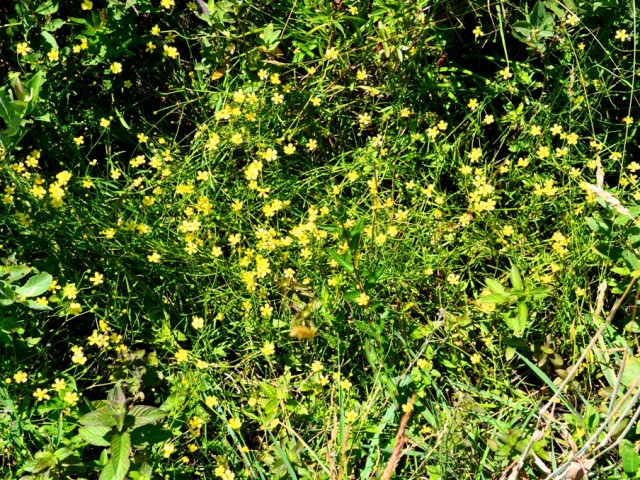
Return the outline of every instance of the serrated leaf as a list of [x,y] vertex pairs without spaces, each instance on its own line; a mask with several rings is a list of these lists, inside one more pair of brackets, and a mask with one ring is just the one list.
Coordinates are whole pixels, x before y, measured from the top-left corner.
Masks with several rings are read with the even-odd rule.
[[129,433],[125,433],[115,434],[111,440],[111,458],[106,466],[100,476],[100,480],[123,480],[129,470],[130,464],[129,456],[131,449],[131,442]]
[[154,407],[142,405],[135,405],[128,411],[128,415],[133,416],[135,419],[133,426],[133,428],[157,422],[163,419],[166,415],[166,413],[159,409]]
[[84,426],[99,426],[109,428],[109,429],[117,425],[110,409],[106,408],[101,408],[83,415],[78,421],[78,423]]
[[78,432],[84,440],[92,445],[104,447],[110,447],[110,441],[105,437],[113,430],[109,427],[97,426],[83,426],[78,429]]
[[41,295],[48,290],[53,280],[52,276],[49,273],[43,272],[30,278],[29,278],[25,285],[16,289],[16,294],[25,297],[33,297]]
[[494,279],[490,278],[486,278],[485,281],[487,287],[495,294],[501,294],[503,295],[507,293],[504,287],[501,283]]

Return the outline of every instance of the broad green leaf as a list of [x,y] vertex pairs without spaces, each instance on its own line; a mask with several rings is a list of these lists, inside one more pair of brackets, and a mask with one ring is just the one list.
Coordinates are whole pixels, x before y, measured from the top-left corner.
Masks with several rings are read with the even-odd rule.
[[610,230],[609,226],[604,222],[595,219],[590,217],[586,219],[587,225],[595,232],[599,234],[609,234]]
[[57,12],[59,7],[59,3],[58,0],[48,0],[43,3],[42,1],[35,11],[40,15],[47,16]]
[[101,408],[83,415],[78,421],[78,423],[84,426],[101,426],[109,428],[116,426],[116,423],[112,413],[109,408]]
[[626,249],[622,252],[622,257],[624,261],[629,268],[630,270],[635,271],[639,269],[640,265],[640,263],[634,253]]
[[514,336],[519,337],[523,335],[526,325],[526,321],[522,323],[522,319],[518,312],[514,311],[509,311],[502,315],[503,320],[512,332]]
[[477,299],[477,302],[481,304],[503,304],[509,302],[510,296],[509,294],[503,294],[496,293],[488,295],[482,296]]
[[50,33],[46,31],[42,31],[41,34],[45,41],[51,48],[51,50],[59,50],[59,48],[57,42],[54,37]]
[[485,278],[485,282],[488,288],[495,294],[501,294],[503,295],[507,293],[504,287],[501,283],[494,279],[490,278]]
[[180,409],[183,406],[186,399],[186,395],[178,392],[174,392],[168,397],[160,407],[161,410],[168,412]]
[[49,311],[53,309],[49,306],[45,304],[32,300],[28,300],[25,302],[21,302],[24,304],[29,308],[33,310],[42,311]]
[[526,329],[528,317],[528,308],[526,303],[524,302],[519,302],[517,305],[518,324],[522,326],[522,332]]
[[522,290],[525,288],[524,287],[521,275],[518,269],[513,263],[510,271],[510,275],[511,283],[514,289],[518,290]]
[[129,433],[124,432],[114,435],[111,441],[111,457],[107,465],[100,476],[100,480],[123,480],[128,472],[130,465],[129,455],[131,450],[131,442]]
[[541,300],[545,298],[550,294],[551,290],[550,288],[546,287],[539,287],[527,291],[527,295],[529,296],[534,300]]
[[30,267],[22,266],[0,266],[0,278],[5,277],[8,282],[11,283],[24,277],[30,273],[32,269]]
[[354,268],[344,257],[340,255],[334,250],[330,248],[328,249],[327,250],[328,254],[340,265],[346,270],[350,273],[354,273]]
[[625,363],[624,370],[622,374],[621,383],[628,387],[632,385],[640,376],[640,358],[636,357],[629,357]]
[[109,441],[106,437],[112,430],[112,428],[101,426],[83,426],[78,429],[78,432],[84,440],[92,445],[98,446],[107,447],[111,445]]
[[33,297],[41,295],[48,290],[53,280],[52,276],[49,273],[43,272],[29,278],[25,285],[16,289],[16,294],[25,297]]
[[128,410],[128,415],[133,416],[135,420],[133,427],[134,428],[144,425],[157,422],[163,419],[166,415],[166,413],[159,409],[154,407],[142,405],[137,405]]
[[619,449],[619,453],[621,457],[622,461],[622,466],[625,473],[631,477],[634,477],[640,470],[640,456],[636,450],[633,444],[629,440],[625,439],[621,442]]

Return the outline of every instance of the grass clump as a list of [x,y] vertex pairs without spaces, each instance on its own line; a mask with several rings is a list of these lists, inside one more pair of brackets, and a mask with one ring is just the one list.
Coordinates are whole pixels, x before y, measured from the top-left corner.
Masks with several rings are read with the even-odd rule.
[[0,93],[4,125],[0,166],[1,211],[0,324],[1,359],[0,466],[8,478],[361,478],[579,478],[635,478],[638,472],[638,367],[636,306],[638,189],[635,9],[608,3],[316,2],[47,1],[21,0],[0,8],[8,19],[0,34],[7,75]]

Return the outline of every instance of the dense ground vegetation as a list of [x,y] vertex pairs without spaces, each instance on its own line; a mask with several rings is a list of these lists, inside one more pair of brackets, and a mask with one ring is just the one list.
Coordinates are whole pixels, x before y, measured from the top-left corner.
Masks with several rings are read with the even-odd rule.
[[10,0],[1,2],[0,52],[0,470],[3,478],[57,479],[246,478],[255,479],[526,478],[639,478],[640,367],[638,306],[640,166],[636,6],[634,1],[324,0]]

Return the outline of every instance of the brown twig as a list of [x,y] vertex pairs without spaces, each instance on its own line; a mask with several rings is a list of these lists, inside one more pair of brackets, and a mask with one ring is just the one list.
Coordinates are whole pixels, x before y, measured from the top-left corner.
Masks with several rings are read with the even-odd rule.
[[401,420],[395,439],[395,445],[391,456],[379,480],[388,480],[392,476],[399,461],[404,454],[403,449],[406,439],[404,435],[405,429],[411,416],[414,402],[416,398],[415,392],[407,403],[407,408]]

